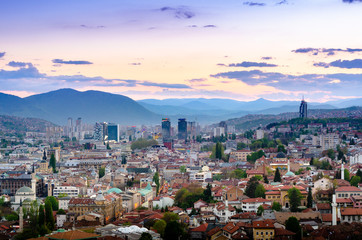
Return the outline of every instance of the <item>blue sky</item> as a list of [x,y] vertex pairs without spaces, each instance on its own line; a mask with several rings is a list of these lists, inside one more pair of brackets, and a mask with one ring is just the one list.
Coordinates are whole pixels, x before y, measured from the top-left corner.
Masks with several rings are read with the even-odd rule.
[[262,97],[272,100],[298,100],[304,95],[308,101],[323,101],[361,97],[362,69],[362,31],[361,26],[362,1],[330,0],[293,0],[281,1],[267,0],[261,1],[213,0],[189,1],[109,0],[103,1],[87,0],[67,1],[1,0],[0,5],[0,91],[22,97],[66,87],[81,90],[98,90],[125,95],[135,99],[180,97],[230,98],[240,100],[252,100]]

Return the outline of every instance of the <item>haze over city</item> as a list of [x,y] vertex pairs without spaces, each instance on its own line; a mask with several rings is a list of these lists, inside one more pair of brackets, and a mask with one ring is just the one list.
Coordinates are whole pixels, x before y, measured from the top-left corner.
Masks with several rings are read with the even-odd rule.
[[80,91],[97,90],[124,95],[136,100],[148,98],[162,99],[169,98],[226,98],[251,101],[262,97],[269,100],[299,100],[304,96],[307,101],[321,102],[361,97],[362,66],[361,23],[362,2],[350,0],[316,0],[200,1],[150,1],[146,0],[118,1],[113,0],[105,1],[84,0],[78,1],[61,1],[5,0],[0,2],[0,83],[0,92],[22,97],[64,88],[72,88]]

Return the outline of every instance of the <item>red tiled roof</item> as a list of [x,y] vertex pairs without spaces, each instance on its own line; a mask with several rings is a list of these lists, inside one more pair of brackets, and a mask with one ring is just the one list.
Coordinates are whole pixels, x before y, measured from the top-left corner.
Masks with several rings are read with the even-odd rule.
[[229,223],[222,228],[223,230],[231,234],[232,234],[238,230],[238,227],[233,223],[231,222]]
[[254,221],[253,224],[253,228],[260,228],[265,229],[265,228],[269,229],[273,229],[275,228],[274,225],[273,221],[268,219],[267,220],[261,221]]
[[331,209],[331,205],[328,203],[317,203],[316,206],[318,210],[330,210]]
[[200,225],[200,226],[190,230],[193,232],[206,232],[207,226],[208,228],[208,223],[207,223]]
[[295,233],[290,231],[282,228],[276,228],[275,231],[275,236],[292,236],[297,234]]
[[341,209],[341,211],[340,211],[342,216],[346,216],[346,215],[348,216],[353,215],[362,216],[362,208],[343,208],[345,209]]
[[94,199],[86,198],[72,198],[69,202],[70,206],[72,204],[84,204],[88,205],[91,204],[95,204],[94,201]]
[[351,199],[347,198],[337,198],[336,201],[336,203],[352,203],[353,201]]
[[266,202],[270,202],[272,201],[261,198],[250,198],[242,200],[243,203],[251,203]]
[[340,187],[335,190],[337,192],[362,192],[362,190],[354,186],[342,186],[344,187]]

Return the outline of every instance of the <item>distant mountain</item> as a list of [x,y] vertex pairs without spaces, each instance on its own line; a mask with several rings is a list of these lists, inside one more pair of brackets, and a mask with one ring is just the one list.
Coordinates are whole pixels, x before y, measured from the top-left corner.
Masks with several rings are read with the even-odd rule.
[[18,117],[14,116],[0,115],[0,132],[8,134],[23,134],[26,132],[46,132],[46,127],[56,126],[56,125],[48,121],[36,118],[28,118]]
[[[92,123],[98,121],[105,121],[129,125],[152,124],[158,122],[161,117],[145,108],[133,100],[125,96],[97,91],[91,91],[81,92],[71,89],[61,89],[55,91],[31,96],[23,99],[12,96],[3,96],[0,106],[1,114],[21,116],[34,116],[51,121],[58,124],[65,124],[68,117],[80,117],[86,122]],[[9,109],[7,107],[15,103],[17,106]]]

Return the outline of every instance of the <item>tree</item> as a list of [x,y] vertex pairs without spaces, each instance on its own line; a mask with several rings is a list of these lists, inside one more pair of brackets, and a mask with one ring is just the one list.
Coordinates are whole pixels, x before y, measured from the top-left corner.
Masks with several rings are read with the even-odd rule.
[[264,183],[269,184],[269,181],[267,176],[265,174],[264,176]]
[[157,232],[158,233],[162,236],[160,237],[163,237],[164,233],[167,223],[164,220],[160,219],[162,220],[158,220],[153,226],[153,227]]
[[258,184],[256,187],[255,192],[255,196],[256,198],[260,197],[261,198],[265,198],[265,191],[266,191],[263,185],[262,184]]
[[138,239],[141,240],[152,240],[153,239],[151,234],[147,232],[144,232],[140,235],[142,236]]
[[102,178],[105,174],[105,167],[101,167],[100,169],[99,167],[99,178]]
[[335,159],[335,153],[333,149],[328,149],[327,152],[327,156],[333,160]]
[[280,152],[287,153],[287,152],[284,145],[278,145],[278,152]]
[[260,205],[257,210],[257,215],[260,216],[263,214],[264,210],[263,206],[261,205]]
[[57,212],[58,215],[62,215],[66,214],[65,210],[61,209],[60,208]]
[[313,206],[313,202],[312,191],[310,187],[309,186],[307,201],[307,208],[311,208]]
[[38,219],[38,223],[39,227],[43,227],[41,226],[45,225],[45,214],[44,205],[40,205],[39,210]]
[[162,219],[168,224],[173,221],[175,221],[179,220],[179,215],[175,213],[171,212],[166,212],[163,217]]
[[310,166],[313,166],[314,162],[314,158],[312,157],[311,156],[310,162]]
[[258,180],[256,179],[258,178],[252,177],[248,182],[246,187],[245,194],[246,195],[251,198],[255,198],[255,193],[256,189],[259,184]]
[[282,207],[282,206],[279,202],[275,202],[275,200],[272,205],[272,209],[276,211],[281,211]]
[[213,200],[211,186],[208,182],[208,184],[206,188],[203,193],[203,200],[209,203],[210,202]]
[[218,142],[217,142],[214,146],[212,150],[212,154],[211,154],[210,158],[215,158],[221,160],[224,156],[224,149],[222,143]]
[[53,196],[49,196],[45,198],[45,202],[48,201],[50,202],[53,210],[56,211],[59,209],[59,203],[57,199]]
[[109,151],[111,148],[108,142],[107,143],[106,147]]
[[274,178],[274,182],[281,182],[281,176],[280,175],[279,168],[277,168],[275,174]]
[[356,173],[356,176],[359,176],[361,180],[360,183],[362,182],[362,172],[359,168]]
[[159,178],[159,174],[160,173],[156,172],[153,177],[153,181],[156,185],[156,195],[158,195],[160,185]]
[[172,240],[179,239],[183,232],[181,226],[178,222],[174,221],[170,221],[166,226],[164,233],[164,239],[167,240]]
[[237,179],[246,178],[247,176],[246,172],[244,170],[237,168],[239,169],[235,169],[232,173],[232,176]]
[[186,166],[182,165],[181,167],[180,165],[180,173],[182,174],[186,173]]
[[292,216],[293,217],[290,217],[286,220],[285,225],[286,229],[295,233],[299,233],[301,229],[299,222],[297,218]]
[[344,169],[344,179],[348,181],[350,181],[350,174],[348,169]]
[[50,201],[45,201],[45,217],[47,228],[52,231],[54,230],[55,221],[54,219],[52,206]]
[[290,206],[290,210],[293,212],[297,212],[298,211],[298,207],[302,204],[301,203],[302,196],[300,192],[297,188],[294,187],[288,190],[288,194]]
[[358,187],[358,183],[360,183],[361,179],[360,177],[356,175],[357,176],[353,176],[350,182],[351,185],[354,186]]
[[49,162],[49,166],[52,167],[53,173],[54,173],[58,172],[56,170],[56,161],[55,156],[52,152]]

